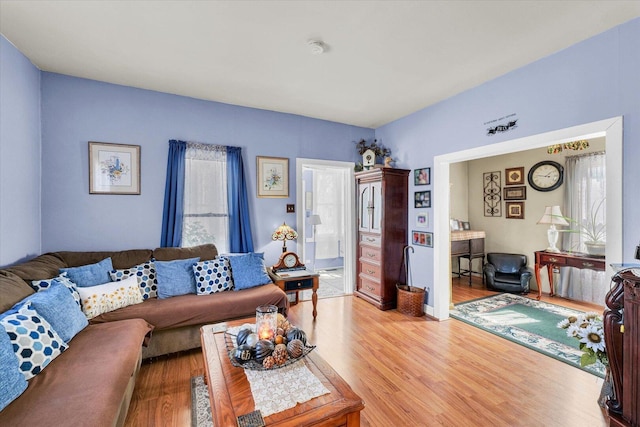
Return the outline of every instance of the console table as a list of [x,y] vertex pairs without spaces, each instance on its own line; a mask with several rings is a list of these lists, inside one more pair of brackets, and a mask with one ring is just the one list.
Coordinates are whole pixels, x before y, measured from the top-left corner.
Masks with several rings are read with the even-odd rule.
[[587,254],[575,252],[558,252],[560,253],[541,251],[535,251],[535,268],[534,270],[538,288],[538,294],[537,299],[540,300],[542,293],[542,289],[540,277],[540,269],[546,265],[550,287],[550,296],[554,296],[554,291],[553,272],[554,268],[566,266],[573,267],[580,269],[589,269],[599,271],[606,271],[605,257],[594,257]]
[[[469,285],[471,285],[471,276],[473,272],[472,263],[474,259],[481,259],[481,267],[479,273],[482,277],[482,282],[484,285],[484,275],[482,271],[484,264],[484,241],[486,236],[484,231],[464,230],[460,231],[452,231],[450,236],[451,244],[451,257],[456,257],[458,261],[458,272],[452,272],[460,277],[467,274],[469,275]],[[465,258],[469,260],[469,266],[468,270],[461,270],[460,265],[460,257]]]

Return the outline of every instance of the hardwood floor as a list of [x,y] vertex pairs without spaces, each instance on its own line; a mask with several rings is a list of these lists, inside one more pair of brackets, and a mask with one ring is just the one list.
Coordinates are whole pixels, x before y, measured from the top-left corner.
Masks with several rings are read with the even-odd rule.
[[[361,414],[361,425],[369,426],[606,426],[607,422],[596,402],[602,382],[599,378],[561,362],[456,320],[439,322],[425,318],[411,318],[393,310],[382,312],[360,299],[353,297],[319,299],[317,321],[313,323],[311,302],[301,302],[290,310],[290,320],[307,332],[310,342],[317,345],[316,351],[338,372],[365,401],[365,408]],[[127,419],[126,426],[190,426],[190,378],[204,373],[201,350],[194,350],[160,358],[151,363],[143,364]],[[467,278],[459,282],[454,279],[453,298],[455,303],[495,293],[483,288],[479,281],[469,288]],[[543,296],[543,300],[584,310],[602,311],[602,307]]]

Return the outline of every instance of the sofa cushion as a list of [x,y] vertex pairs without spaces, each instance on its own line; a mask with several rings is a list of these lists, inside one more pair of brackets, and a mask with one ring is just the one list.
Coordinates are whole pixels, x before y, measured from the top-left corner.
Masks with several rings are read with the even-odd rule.
[[76,284],[71,281],[68,277],[66,272],[60,274],[56,277],[52,279],[42,280],[37,280],[31,281],[31,285],[33,289],[37,292],[43,289],[46,289],[50,287],[52,283],[56,282],[60,283],[66,287],[69,291],[79,307],[80,307],[80,296],[77,290]]
[[20,395],[27,387],[27,382],[24,376],[20,371],[18,363],[18,359],[15,354],[12,344],[3,326],[0,323],[0,365],[3,369],[0,369],[0,412],[10,403]]
[[66,286],[59,282],[54,280],[50,287],[27,297],[28,298],[17,304],[31,304],[38,314],[49,322],[51,326],[60,336],[67,343],[80,331],[88,325],[88,321]]
[[44,279],[48,279],[54,277],[59,273],[59,269],[70,266],[56,253],[47,253],[22,263],[13,266],[5,269],[11,272],[22,278],[25,282],[29,282],[33,280]]
[[154,262],[152,261],[148,261],[129,268],[112,270],[110,274],[112,281],[120,281],[128,278],[132,276],[136,276],[143,299],[153,298],[157,297],[157,275]]
[[99,285],[110,282],[109,272],[113,270],[113,267],[111,258],[107,258],[97,263],[75,267],[61,268],[60,273],[66,272],[69,278],[79,287],[89,287]]
[[29,386],[21,396],[0,412],[0,426],[117,426],[117,418],[127,386],[138,366],[142,342],[152,327],[139,318],[124,321],[97,325],[90,325],[73,338],[68,349],[62,356],[57,358],[41,373],[29,381]]
[[218,256],[217,248],[212,244],[204,244],[198,246],[182,248],[180,247],[166,247],[156,248],[153,252],[153,259],[161,261],[168,261],[180,259],[185,259],[198,257],[202,260],[212,260]]
[[230,266],[229,259],[225,257],[219,257],[213,260],[202,261],[197,263],[193,266],[193,270],[196,282],[196,293],[199,295],[205,295],[232,289],[233,283]]
[[255,253],[248,253],[246,254],[233,254],[229,256],[234,285],[234,290],[240,290],[262,285],[267,284],[272,282],[266,270],[263,258],[263,254]]
[[21,278],[14,273],[7,270],[0,270],[0,313],[8,310],[21,300],[34,293],[34,290]]
[[170,261],[155,261],[155,265],[157,273],[158,288],[157,293],[159,299],[169,298],[175,296],[196,293],[196,283],[192,267],[201,259],[198,258],[191,258],[187,259],[181,259]]
[[131,305],[143,302],[136,276],[133,276],[121,281],[111,282],[104,284],[90,287],[78,288],[81,297],[82,309],[86,317],[90,319],[101,314]]
[[209,295],[201,295],[189,294],[166,299],[147,299],[143,303],[112,311],[91,319],[90,323],[98,323],[133,318],[142,318],[154,326],[156,330],[166,329],[184,326],[205,324],[249,316],[255,316],[255,310],[258,305],[271,304],[278,306],[280,310],[286,313],[289,306],[286,294],[276,285],[271,284],[235,292],[221,292]]
[[30,304],[25,304],[16,310],[11,310],[2,317],[0,321],[11,341],[15,353],[18,359],[21,373],[28,379],[32,378],[42,371],[50,362],[68,348],[66,344],[46,320],[35,311]]

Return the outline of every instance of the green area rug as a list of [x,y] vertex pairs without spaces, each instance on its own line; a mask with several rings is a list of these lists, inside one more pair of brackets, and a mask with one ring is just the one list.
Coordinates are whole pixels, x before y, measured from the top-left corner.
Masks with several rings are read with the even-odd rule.
[[603,378],[605,373],[605,366],[599,362],[585,367],[580,367],[580,359],[582,352],[579,348],[579,341],[566,335],[565,329],[557,328],[557,324],[568,316],[583,313],[579,311],[511,294],[500,294],[458,304],[450,313],[451,317],[460,320],[484,330],[512,341]]

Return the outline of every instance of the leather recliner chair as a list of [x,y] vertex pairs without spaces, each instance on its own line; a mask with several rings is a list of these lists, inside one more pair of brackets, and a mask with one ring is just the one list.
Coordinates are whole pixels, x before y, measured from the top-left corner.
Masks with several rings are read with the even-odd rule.
[[486,280],[487,287],[491,289],[507,292],[516,293],[528,293],[530,289],[529,285],[532,275],[532,270],[527,265],[527,256],[520,254],[496,253],[487,253],[487,262],[483,268],[483,272]]

